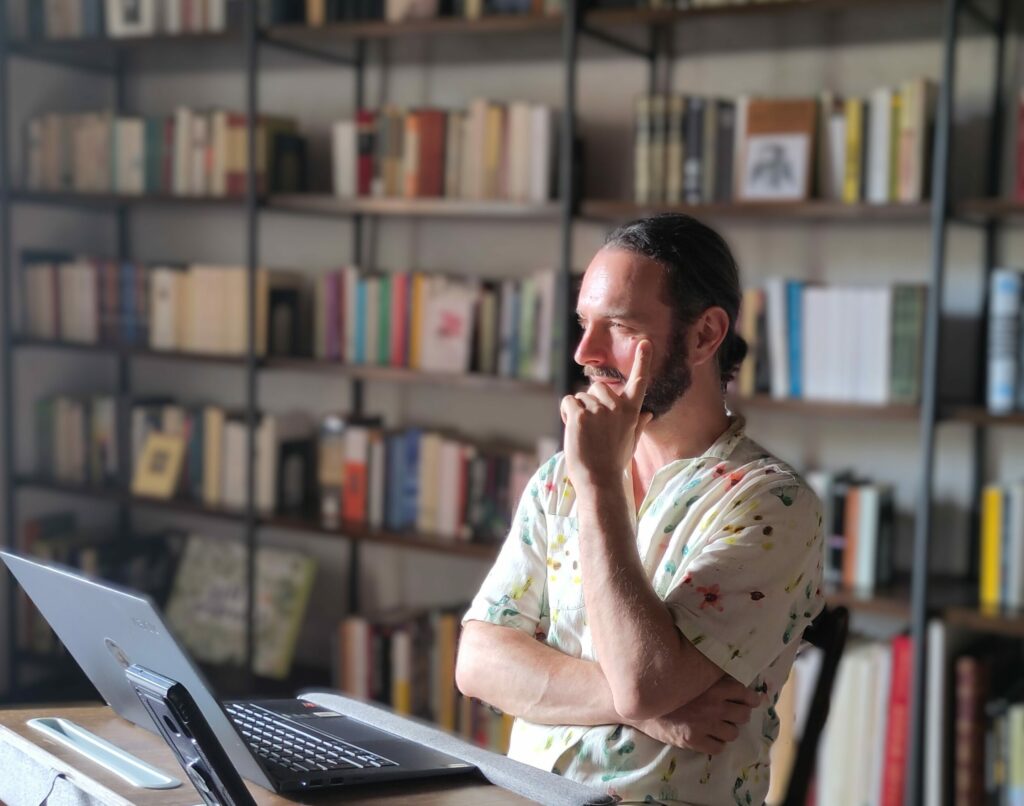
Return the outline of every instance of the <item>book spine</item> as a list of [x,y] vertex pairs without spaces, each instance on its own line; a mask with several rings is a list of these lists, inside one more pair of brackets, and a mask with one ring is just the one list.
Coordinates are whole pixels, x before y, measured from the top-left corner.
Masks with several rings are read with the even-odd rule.
[[890,681],[889,716],[884,749],[885,757],[882,785],[882,797],[881,806],[902,806],[906,771],[911,683],[912,644],[909,636],[901,635],[892,639],[892,669]]
[[987,383],[986,402],[989,411],[995,414],[1009,413],[1015,408],[1019,377],[1019,355],[1022,277],[1018,271],[1011,269],[994,269],[991,275],[987,343]]

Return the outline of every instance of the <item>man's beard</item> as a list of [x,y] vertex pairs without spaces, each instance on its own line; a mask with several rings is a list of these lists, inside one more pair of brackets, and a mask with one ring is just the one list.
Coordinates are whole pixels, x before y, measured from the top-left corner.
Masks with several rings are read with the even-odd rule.
[[[670,342],[676,344],[676,350],[668,352],[663,356],[662,366],[648,385],[640,411],[652,414],[655,420],[670,410],[675,403],[683,396],[692,384],[692,373],[688,363],[685,338],[685,328],[679,328],[683,333],[673,332]],[[626,379],[622,374],[613,368],[607,367],[596,368],[587,366],[584,371],[587,378],[606,377],[625,383]]]

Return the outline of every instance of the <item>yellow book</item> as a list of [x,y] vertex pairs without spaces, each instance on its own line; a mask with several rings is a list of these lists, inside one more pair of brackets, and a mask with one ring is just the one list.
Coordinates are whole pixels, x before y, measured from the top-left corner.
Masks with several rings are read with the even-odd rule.
[[505,107],[499,104],[490,103],[487,107],[484,136],[484,197],[488,199],[504,198],[502,176],[502,159],[506,145],[503,134],[506,120]]
[[174,496],[180,480],[185,450],[185,443],[182,436],[155,432],[148,435],[140,458],[134,471],[132,483],[132,494],[167,499]]
[[419,369],[421,364],[422,342],[421,331],[422,327],[425,290],[427,278],[421,273],[417,272],[412,275],[412,285],[410,306],[409,339],[409,352],[408,361],[410,369]]
[[850,98],[845,101],[846,133],[846,158],[844,175],[843,202],[850,204],[855,204],[861,201],[862,193],[864,122],[864,100],[857,98]]
[[404,629],[398,629],[391,635],[391,666],[392,680],[391,703],[395,713],[407,715],[411,713],[411,688],[412,640],[410,632]]
[[892,95],[890,154],[890,190],[889,195],[891,203],[899,200],[900,168],[900,146],[902,122],[902,116],[904,112],[904,106],[902,96],[902,91],[895,91]]
[[437,623],[438,663],[436,683],[438,688],[437,693],[438,712],[435,717],[442,728],[451,732],[456,730],[457,713],[455,679],[454,673],[458,626],[455,614],[445,613],[440,616]]
[[983,608],[998,608],[1001,602],[1000,587],[1001,548],[1003,524],[1003,490],[997,486],[988,486],[983,490],[982,499],[980,561],[980,602]]

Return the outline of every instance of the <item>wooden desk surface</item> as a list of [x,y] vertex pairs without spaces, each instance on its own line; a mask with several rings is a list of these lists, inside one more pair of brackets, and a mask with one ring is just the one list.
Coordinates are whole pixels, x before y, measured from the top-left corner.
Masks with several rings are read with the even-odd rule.
[[[172,753],[162,739],[121,719],[108,707],[96,705],[14,709],[0,711],[0,741],[17,746],[41,763],[68,773],[79,787],[110,803],[135,803],[157,806],[194,806],[202,803],[201,797],[188,781]],[[410,804],[414,806],[441,804],[448,806],[500,806],[531,803],[527,799],[475,777],[439,779],[371,786],[349,787],[331,793],[303,794],[301,799],[292,800],[246,782],[256,802],[262,806],[278,806],[291,803],[330,804]],[[183,782],[181,787],[169,790],[147,790],[134,787],[72,750],[27,726],[27,720],[35,717],[61,717],[69,719],[130,752]]]

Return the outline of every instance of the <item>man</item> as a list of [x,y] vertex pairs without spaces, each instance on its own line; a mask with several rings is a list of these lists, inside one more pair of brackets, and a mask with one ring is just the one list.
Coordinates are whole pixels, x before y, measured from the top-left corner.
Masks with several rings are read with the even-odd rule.
[[745,437],[743,419],[727,414],[722,394],[747,350],[735,327],[741,295],[736,264],[720,235],[688,216],[670,215],[635,221],[611,234],[584,274],[577,307],[583,337],[574,356],[592,383],[587,391],[563,398],[564,450],[539,469],[522,497],[509,538],[466,616],[456,675],[460,690],[516,716],[509,756],[599,787],[629,802],[760,805],[768,791],[768,750],[780,727],[773,707],[791,666],[801,634],[823,605],[820,592],[823,541],[818,501],[795,472]]

